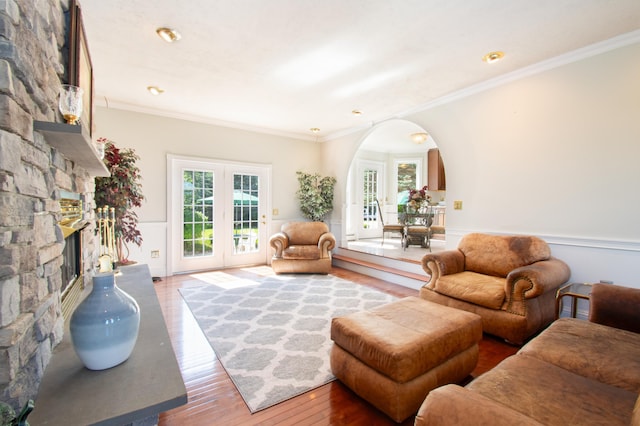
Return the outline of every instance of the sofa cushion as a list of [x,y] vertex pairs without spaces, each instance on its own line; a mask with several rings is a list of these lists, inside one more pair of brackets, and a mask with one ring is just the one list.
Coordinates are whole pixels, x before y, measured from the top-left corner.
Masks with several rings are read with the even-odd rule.
[[441,294],[471,303],[493,309],[501,309],[505,298],[505,279],[503,278],[467,271],[449,275],[443,275],[435,284],[435,291]]
[[285,233],[289,240],[289,245],[317,245],[321,235],[329,231],[327,224],[323,222],[289,222],[281,226],[281,232]]
[[640,393],[640,359],[640,334],[618,329],[573,318],[563,318],[554,322],[538,336],[523,347],[519,353],[534,357],[580,375],[636,393]]
[[629,425],[637,394],[630,391],[605,384],[573,373],[554,365],[526,355],[519,354],[506,359],[493,369],[477,378],[466,387],[534,419],[545,425],[569,425],[574,424]]
[[517,268],[539,261],[549,259],[551,254],[550,249],[545,241],[533,236],[502,236],[477,233],[471,233],[464,236],[457,247],[465,256],[465,270],[495,276],[506,277],[508,273]]
[[494,426],[544,426],[538,422],[511,408],[484,396],[460,386],[452,384],[448,384],[431,391],[421,406],[415,420],[415,426],[440,426],[444,425],[467,426],[489,425]]
[[315,245],[293,245],[283,250],[282,259],[308,260],[315,260],[320,259],[320,249]]

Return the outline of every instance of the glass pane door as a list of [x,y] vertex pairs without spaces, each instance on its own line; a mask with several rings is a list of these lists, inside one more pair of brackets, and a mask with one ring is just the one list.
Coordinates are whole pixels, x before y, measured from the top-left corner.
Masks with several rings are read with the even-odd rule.
[[378,198],[378,170],[366,168],[363,173],[363,190],[362,194],[363,200],[363,227],[366,229],[373,230],[378,228],[378,220],[376,199]]
[[258,221],[259,181],[258,176],[250,175],[234,174],[234,220],[233,224],[234,228],[233,236],[234,240],[234,254],[242,253],[255,252],[259,244],[258,233]]
[[240,167],[229,169],[233,184],[232,246],[230,250],[231,256],[225,260],[225,266],[234,266],[258,263],[266,261],[267,243],[266,213],[267,209],[266,196],[266,185],[268,173],[258,168]]
[[214,196],[214,173],[210,171],[194,170],[183,170],[183,231],[182,235],[183,243],[183,257],[188,258],[210,256],[214,254],[214,218],[213,214]]
[[358,171],[358,182],[356,188],[360,189],[357,198],[359,206],[358,223],[357,238],[372,238],[381,236],[381,226],[378,214],[378,209],[376,201],[381,196],[384,179],[384,164],[370,161],[364,161],[359,164]]
[[210,162],[176,159],[170,160],[167,166],[171,173],[168,195],[168,228],[169,234],[167,251],[168,255],[168,274],[218,268],[223,266],[224,256],[222,233],[224,198],[224,168]]

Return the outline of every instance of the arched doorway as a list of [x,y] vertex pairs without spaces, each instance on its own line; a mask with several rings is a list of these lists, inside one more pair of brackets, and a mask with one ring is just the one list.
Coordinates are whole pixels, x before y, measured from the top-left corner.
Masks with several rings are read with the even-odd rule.
[[[345,192],[346,206],[345,212],[343,248],[365,251],[369,253],[393,257],[394,249],[390,247],[400,247],[400,235],[390,236],[382,246],[382,224],[398,223],[398,210],[404,207],[409,189],[420,188],[428,184],[429,174],[429,151],[437,148],[436,143],[426,130],[413,122],[395,118],[376,125],[363,139],[350,164]],[[444,202],[445,190],[427,191],[432,197],[432,203]],[[417,134],[427,134],[425,140],[416,140],[411,136]],[[439,210],[440,220],[444,220],[444,205]],[[404,251],[398,256],[405,256],[408,254]]]

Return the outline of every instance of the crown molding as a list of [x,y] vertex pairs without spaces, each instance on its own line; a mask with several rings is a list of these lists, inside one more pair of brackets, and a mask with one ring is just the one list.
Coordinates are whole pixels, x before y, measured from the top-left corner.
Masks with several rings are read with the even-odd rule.
[[[255,133],[266,134],[293,139],[313,142],[317,141],[315,135],[310,135],[292,132],[281,131],[274,129],[248,125],[241,123],[226,121],[218,119],[190,114],[151,108],[116,100],[107,99],[105,95],[97,95],[94,99],[94,105],[108,109],[112,108],[126,111],[135,112],[168,118],[176,119],[204,124],[208,124],[216,126],[236,129]],[[318,143],[322,140],[318,138]]]
[[471,86],[441,97],[406,111],[397,116],[403,117],[438,106],[444,105],[457,100],[513,82],[525,78],[573,63],[623,47],[640,42],[640,30],[631,32],[566,53],[517,70]]
[[[406,119],[408,116],[458,100],[528,77],[556,68],[630,45],[640,43],[640,30],[637,30],[566,53],[491,79],[451,93],[379,121],[371,124],[371,127],[381,122],[396,118]],[[361,127],[347,129],[327,135],[323,140],[327,141],[358,132],[366,128]]]

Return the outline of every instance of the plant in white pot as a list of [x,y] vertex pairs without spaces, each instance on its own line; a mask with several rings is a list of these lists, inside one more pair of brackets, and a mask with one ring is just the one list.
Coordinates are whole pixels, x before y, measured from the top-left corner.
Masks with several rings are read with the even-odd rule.
[[334,187],[337,180],[333,177],[321,177],[318,173],[312,174],[299,171],[297,173],[299,184],[299,188],[296,194],[300,203],[300,208],[304,216],[313,221],[323,221],[324,217],[333,210],[333,205]]

